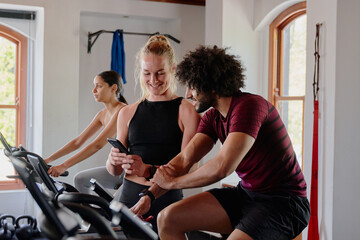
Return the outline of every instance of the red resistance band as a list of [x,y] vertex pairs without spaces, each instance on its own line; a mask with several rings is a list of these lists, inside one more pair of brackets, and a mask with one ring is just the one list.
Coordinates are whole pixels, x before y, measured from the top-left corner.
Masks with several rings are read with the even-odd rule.
[[311,185],[310,202],[311,214],[308,229],[308,240],[319,240],[318,213],[318,123],[319,107],[318,109],[319,104],[316,99],[314,102],[314,115],[313,138],[312,161],[312,170]]

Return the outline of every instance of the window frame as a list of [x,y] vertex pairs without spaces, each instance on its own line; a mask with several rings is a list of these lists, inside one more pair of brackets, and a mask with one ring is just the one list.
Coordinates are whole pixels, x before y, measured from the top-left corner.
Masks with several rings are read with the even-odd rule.
[[[16,130],[15,143],[17,147],[20,143],[25,145],[26,137],[26,103],[27,95],[26,91],[27,79],[27,62],[28,42],[28,38],[12,29],[1,24],[0,25],[0,36],[16,44],[16,61],[15,84],[15,105],[0,105],[1,109],[7,108],[16,110]],[[15,181],[10,180],[8,181],[0,181],[0,190],[8,190],[23,189],[24,185],[20,179],[16,179]]]
[[[302,135],[302,156],[304,152],[304,130],[305,96],[281,96],[283,85],[283,70],[284,66],[283,51],[283,42],[282,37],[283,31],[287,25],[291,23],[292,21],[305,14],[306,14],[306,1],[300,2],[289,7],[279,14],[272,22],[269,27],[269,58],[268,81],[268,99],[276,108],[279,101],[302,101],[303,103]],[[302,158],[302,167],[303,165],[303,156]]]
[[[289,24],[294,20],[303,15],[306,14],[306,2],[304,1],[293,5],[286,9],[277,16],[269,26],[269,57],[268,80],[268,100],[277,108],[277,101],[299,101],[299,100],[303,102],[302,133],[302,156],[304,153],[304,126],[305,104],[305,96],[281,96],[283,85],[283,52],[282,30]],[[294,239],[297,240],[302,239],[302,234],[300,234]],[[302,169],[304,165],[303,155],[301,161]]]

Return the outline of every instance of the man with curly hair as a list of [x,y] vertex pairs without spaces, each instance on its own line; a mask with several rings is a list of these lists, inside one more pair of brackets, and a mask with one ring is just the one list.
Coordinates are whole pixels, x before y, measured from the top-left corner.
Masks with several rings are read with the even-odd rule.
[[[195,230],[211,231],[229,235],[228,239],[293,239],[307,226],[310,215],[309,203],[306,194],[306,183],[286,129],[275,107],[259,95],[243,92],[238,89],[244,87],[244,69],[235,56],[226,53],[226,49],[202,46],[192,52],[188,53],[177,68],[177,75],[180,82],[187,85],[186,98],[192,102],[197,112],[203,112],[208,110],[202,118],[196,134],[184,150],[167,164],[158,168],[153,179],[154,184],[149,191],[156,198],[168,189],[180,189],[200,187],[215,183],[229,175],[235,171],[241,180],[236,187],[215,189],[192,196],[171,205],[163,210],[158,217],[160,239],[185,239],[185,233]],[[217,155],[193,172],[188,173],[191,166],[201,160],[212,148],[218,139],[222,142],[222,147]],[[136,212],[146,211],[146,206],[137,205],[132,209]]]

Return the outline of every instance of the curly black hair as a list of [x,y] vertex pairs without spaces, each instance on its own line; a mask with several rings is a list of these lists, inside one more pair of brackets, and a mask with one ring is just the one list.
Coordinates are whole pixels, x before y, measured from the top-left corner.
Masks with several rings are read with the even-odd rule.
[[241,63],[236,56],[227,54],[226,52],[227,48],[220,48],[216,46],[208,47],[202,45],[195,50],[186,54],[182,62],[177,66],[176,75],[180,83],[205,94],[211,93],[213,91],[221,97],[228,97],[232,96],[241,88],[245,86],[244,81],[245,77],[244,72],[245,70]]

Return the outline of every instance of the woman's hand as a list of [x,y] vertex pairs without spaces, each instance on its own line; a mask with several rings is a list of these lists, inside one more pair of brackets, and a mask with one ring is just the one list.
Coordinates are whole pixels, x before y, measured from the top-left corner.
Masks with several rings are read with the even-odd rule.
[[46,158],[45,160],[44,158],[45,163],[49,164],[51,161],[51,159],[50,158]]
[[67,168],[62,164],[57,166],[53,166],[48,170],[48,174],[54,177],[58,177],[63,173],[65,172]]
[[120,166],[124,169],[125,173],[132,175],[136,175],[140,177],[146,177],[145,174],[148,167],[146,164],[144,164],[141,157],[137,155],[126,155],[125,153],[121,153],[118,149],[113,147],[110,152],[109,157],[108,159],[110,164],[114,166]]
[[149,167],[145,164],[143,162],[141,157],[137,155],[125,155],[122,160],[122,167],[127,174],[136,175],[140,177],[146,177],[146,171],[148,168]]
[[172,166],[168,164],[169,165],[164,165],[159,167],[156,172],[154,176],[151,180],[151,182],[155,183],[161,187],[161,188],[169,190],[170,189],[174,189],[175,187],[175,181],[174,181],[176,174],[175,168]]
[[151,200],[149,196],[144,196],[139,199],[139,200],[130,210],[135,214],[139,216],[141,216],[145,214],[150,210],[151,204]]
[[109,163],[114,166],[121,166],[123,163],[123,161],[126,156],[126,154],[120,152],[119,149],[112,147],[108,158]]

